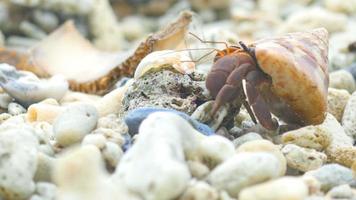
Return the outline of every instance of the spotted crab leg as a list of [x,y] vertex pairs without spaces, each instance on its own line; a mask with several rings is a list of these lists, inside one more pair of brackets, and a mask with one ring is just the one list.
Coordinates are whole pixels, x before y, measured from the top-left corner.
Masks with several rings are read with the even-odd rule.
[[268,83],[268,79],[266,79],[262,73],[256,70],[249,72],[246,76],[246,91],[248,99],[249,105],[251,106],[255,116],[258,120],[261,125],[266,128],[270,130],[276,130],[278,127],[278,122],[274,119],[272,119],[272,116],[268,107],[262,96],[257,89],[260,85]]
[[241,94],[242,90],[242,80],[248,72],[255,68],[249,63],[245,63],[235,68],[228,77],[225,84],[222,88],[218,93],[215,100],[212,110],[212,115],[214,115],[221,106],[222,105],[235,99]]

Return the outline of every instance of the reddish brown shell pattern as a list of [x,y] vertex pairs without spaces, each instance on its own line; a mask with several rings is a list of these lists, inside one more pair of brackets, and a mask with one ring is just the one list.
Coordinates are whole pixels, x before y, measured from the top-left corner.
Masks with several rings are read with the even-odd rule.
[[[270,38],[261,40],[256,42],[252,45],[255,49],[255,55],[260,69],[270,76],[272,80],[272,86],[271,90],[274,95],[279,97],[282,101],[292,109],[299,118],[304,120],[305,124],[319,124],[324,120],[327,107],[327,95],[329,79],[328,72],[328,33],[326,29],[322,28],[318,28],[308,32],[301,32],[291,33],[281,37]],[[283,112],[282,108],[279,112]]]

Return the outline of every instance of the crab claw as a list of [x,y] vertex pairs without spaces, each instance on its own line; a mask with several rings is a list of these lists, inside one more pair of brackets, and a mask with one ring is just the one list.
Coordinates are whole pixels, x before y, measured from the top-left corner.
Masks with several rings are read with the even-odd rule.
[[267,104],[260,93],[259,92],[257,88],[264,84],[270,84],[269,80],[265,78],[261,72],[257,71],[252,71],[247,74],[246,79],[246,92],[249,104],[251,106],[255,116],[260,124],[267,129],[271,130],[275,130],[279,127],[277,120],[272,118],[269,108]]

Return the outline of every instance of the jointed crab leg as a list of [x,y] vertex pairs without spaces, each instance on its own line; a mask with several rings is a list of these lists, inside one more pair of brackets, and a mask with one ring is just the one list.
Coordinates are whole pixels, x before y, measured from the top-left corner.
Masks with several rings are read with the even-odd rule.
[[262,73],[256,70],[249,72],[246,76],[246,91],[249,103],[250,107],[251,106],[255,116],[258,120],[261,125],[266,128],[270,130],[276,130],[278,127],[278,123],[274,118],[273,120],[269,109],[261,94],[259,92],[257,88],[263,84],[269,84],[269,80],[264,77]]
[[228,77],[225,84],[219,91],[216,97],[212,111],[213,116],[214,115],[221,105],[226,104],[224,103],[230,102],[237,98],[241,93],[243,91],[242,86],[242,79],[244,79],[245,75],[252,69],[253,69],[252,65],[249,63],[245,63],[235,68]]

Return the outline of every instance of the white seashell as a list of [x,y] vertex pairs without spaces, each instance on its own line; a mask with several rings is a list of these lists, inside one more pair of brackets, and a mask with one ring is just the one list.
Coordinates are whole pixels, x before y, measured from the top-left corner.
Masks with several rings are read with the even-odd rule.
[[144,58],[142,60],[137,67],[134,75],[134,79],[138,79],[148,71],[153,68],[158,68],[166,64],[169,64],[179,72],[183,74],[187,74],[192,73],[195,69],[195,64],[187,54],[187,52],[180,52],[172,50],[164,50],[162,51],[156,51],[152,53],[151,53]]

